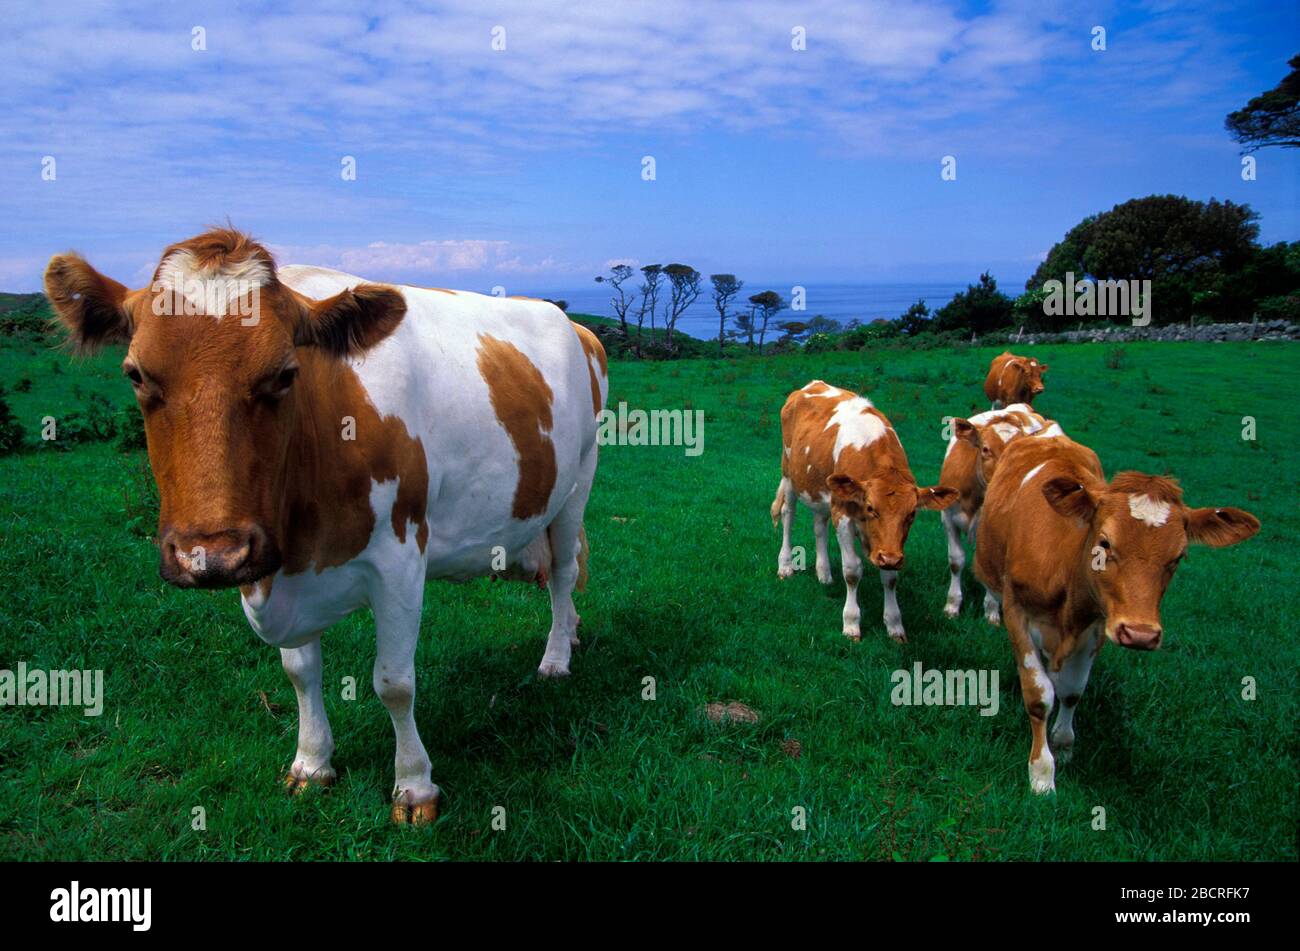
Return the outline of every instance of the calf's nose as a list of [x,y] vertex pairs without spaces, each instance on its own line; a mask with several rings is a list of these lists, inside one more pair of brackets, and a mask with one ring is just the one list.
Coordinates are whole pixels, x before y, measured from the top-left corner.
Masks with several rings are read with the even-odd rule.
[[1146,650],[1153,650],[1159,647],[1163,633],[1161,627],[1144,624],[1133,624],[1122,622],[1116,627],[1116,639],[1123,646],[1135,649]]
[[220,586],[234,583],[241,568],[249,563],[262,539],[261,530],[250,525],[204,533],[173,530],[165,534],[161,545],[165,576],[178,583],[205,586]]
[[903,565],[904,559],[903,553],[881,552],[877,552],[872,557],[873,563],[879,568],[883,570],[894,570],[899,569]]

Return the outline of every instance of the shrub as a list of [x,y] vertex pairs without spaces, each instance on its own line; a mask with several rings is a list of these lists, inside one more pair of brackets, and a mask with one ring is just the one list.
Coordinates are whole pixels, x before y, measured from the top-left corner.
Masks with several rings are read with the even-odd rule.
[[21,448],[24,437],[24,429],[19,421],[12,411],[4,395],[4,390],[0,387],[0,456],[16,452]]

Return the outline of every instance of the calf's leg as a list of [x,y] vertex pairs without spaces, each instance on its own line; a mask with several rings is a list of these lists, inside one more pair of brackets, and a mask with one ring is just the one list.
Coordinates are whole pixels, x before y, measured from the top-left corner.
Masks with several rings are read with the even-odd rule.
[[1052,674],[1053,684],[1060,706],[1050,737],[1051,748],[1060,764],[1067,763],[1071,757],[1075,738],[1073,719],[1077,704],[1085,690],[1102,633],[1102,624],[1098,623],[1092,626],[1078,644],[1074,653],[1067,658],[1059,671]]
[[319,637],[297,648],[282,648],[280,652],[283,667],[296,692],[299,716],[297,749],[294,761],[285,780],[285,786],[295,794],[312,784],[330,786],[336,778],[336,773],[330,762],[334,747],[330,725],[324,707],[322,689],[322,650]]
[[950,574],[950,581],[944,613],[948,618],[956,618],[960,613],[963,598],[962,594],[961,577],[965,565],[966,557],[959,520],[961,513],[954,511],[955,506],[940,512],[947,539]]
[[777,491],[777,502],[781,504],[780,515],[783,537],[782,544],[778,558],[778,577],[784,579],[792,576],[794,572],[791,542],[792,527],[795,515],[796,497],[792,482],[789,478],[783,477]]
[[825,585],[831,584],[833,580],[830,564],[828,548],[828,536],[829,514],[814,513],[814,526],[816,541],[816,572],[819,582]]
[[1030,721],[1032,740],[1028,769],[1031,788],[1034,793],[1045,794],[1055,791],[1054,780],[1055,764],[1047,740],[1046,722],[1054,703],[1054,687],[1028,631],[1028,620],[1021,609],[1010,602],[1005,602],[1005,620],[1021,684],[1023,702]]
[[842,570],[846,586],[846,598],[842,617],[843,625],[842,634],[854,640],[860,640],[860,610],[857,597],[857,588],[862,575],[862,563],[857,553],[855,543],[855,531],[852,521],[842,517],[836,525],[836,533],[841,555]]
[[881,569],[880,573],[883,595],[883,619],[888,635],[898,643],[907,643],[896,592],[898,574],[897,570],[887,570]]

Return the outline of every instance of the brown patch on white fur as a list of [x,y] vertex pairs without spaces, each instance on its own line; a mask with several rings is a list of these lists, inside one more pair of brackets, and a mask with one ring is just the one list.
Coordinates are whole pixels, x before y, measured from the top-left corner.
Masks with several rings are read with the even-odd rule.
[[486,334],[479,334],[478,369],[489,388],[491,402],[498,419],[507,432],[518,454],[519,478],[512,505],[512,517],[522,520],[545,514],[557,477],[555,449],[549,434],[553,426],[552,410],[553,392],[537,367],[514,345]]
[[599,367],[602,377],[608,377],[606,352],[595,333],[585,326],[571,321],[587,358],[587,366],[594,414],[598,416],[604,405],[600,389],[600,381],[592,364],[593,359]]

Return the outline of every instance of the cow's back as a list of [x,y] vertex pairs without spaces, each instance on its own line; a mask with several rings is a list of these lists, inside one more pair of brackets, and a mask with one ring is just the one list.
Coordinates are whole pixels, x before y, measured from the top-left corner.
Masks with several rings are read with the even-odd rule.
[[[397,416],[423,445],[429,471],[427,569],[431,577],[463,578],[488,573],[495,548],[517,551],[536,538],[563,505],[576,485],[581,458],[595,446],[597,386],[583,341],[568,318],[554,305],[540,300],[501,298],[468,292],[397,286],[407,302],[407,314],[389,337],[350,363],[370,400],[382,416]],[[278,270],[282,281],[306,296],[321,299],[364,282],[361,277],[321,268],[284,265]]]
[[975,573],[991,590],[1000,591],[1007,582],[1044,591],[1062,591],[1070,565],[1068,553],[1080,540],[1080,527],[1054,510],[1041,491],[1045,481],[1063,475],[1082,481],[1103,478],[1100,462],[1092,450],[1062,435],[1017,439],[1005,449],[987,489],[979,520]]

